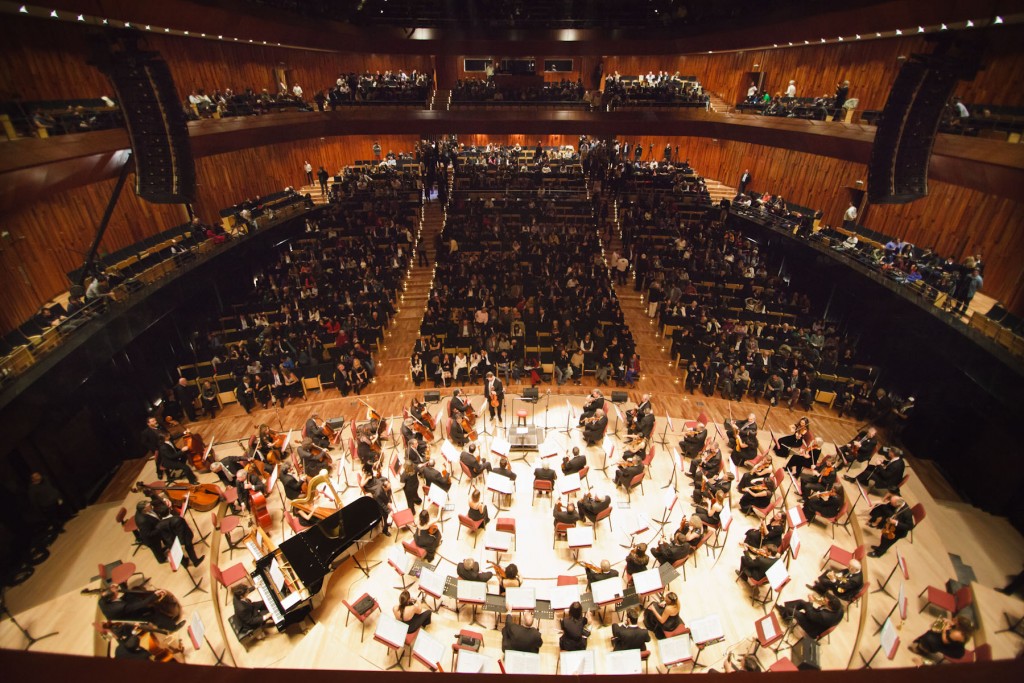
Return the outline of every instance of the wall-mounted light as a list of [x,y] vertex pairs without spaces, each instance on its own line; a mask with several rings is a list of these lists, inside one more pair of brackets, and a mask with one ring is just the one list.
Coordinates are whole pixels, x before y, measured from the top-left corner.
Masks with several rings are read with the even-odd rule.
[[51,10],[50,14],[48,15],[52,18],[59,18],[56,10]]
[[972,28],[974,27],[974,23],[972,20],[968,20],[966,24],[967,29],[968,28]]
[[19,13],[23,13],[26,14],[28,13],[27,7],[24,5],[22,5],[19,9]]
[[994,24],[1004,24],[1003,20],[1001,16],[996,16],[994,22]]
[[902,31],[900,29],[896,29],[895,34],[895,35],[899,36],[902,35]]

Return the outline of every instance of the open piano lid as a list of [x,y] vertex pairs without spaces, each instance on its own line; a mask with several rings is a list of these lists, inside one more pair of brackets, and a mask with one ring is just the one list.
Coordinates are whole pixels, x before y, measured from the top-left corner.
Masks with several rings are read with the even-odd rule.
[[323,520],[281,543],[279,548],[289,562],[301,581],[308,586],[320,580],[330,572],[333,560],[356,541],[370,532],[381,523],[383,512],[379,504],[370,497],[362,496]]

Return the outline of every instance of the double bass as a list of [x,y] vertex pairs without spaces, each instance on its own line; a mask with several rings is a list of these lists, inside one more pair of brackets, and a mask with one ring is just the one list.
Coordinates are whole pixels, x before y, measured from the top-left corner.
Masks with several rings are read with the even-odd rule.
[[207,448],[201,435],[193,433],[187,429],[182,433],[182,448],[188,452],[191,466],[196,472],[203,473],[209,472],[209,465],[213,460],[212,442]]
[[189,506],[196,511],[203,512],[214,510],[222,499],[219,487],[213,483],[192,485],[185,482],[171,482],[162,487],[150,486],[139,480],[131,489],[132,493],[141,491],[144,495],[148,496],[155,492],[163,492],[175,508],[180,510],[187,498]]

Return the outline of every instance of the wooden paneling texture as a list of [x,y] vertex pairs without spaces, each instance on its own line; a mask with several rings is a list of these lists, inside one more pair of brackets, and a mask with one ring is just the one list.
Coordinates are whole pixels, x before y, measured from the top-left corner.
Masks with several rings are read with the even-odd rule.
[[[5,333],[35,314],[41,304],[69,289],[66,273],[82,264],[116,181],[110,180],[66,191],[3,216],[3,229],[11,234],[0,242],[0,287],[4,301],[0,309],[0,333]],[[133,192],[131,175],[116,207],[100,247],[101,253],[109,253],[128,246],[188,220],[184,208],[178,205],[155,205],[142,201]]]
[[[796,81],[798,96],[809,97],[826,94],[833,95],[838,82],[845,79],[851,82],[850,97],[859,98],[859,110],[883,108],[899,67],[896,57],[931,51],[923,36],[912,35],[896,38],[743,51],[709,55],[649,56],[609,56],[604,59],[604,75],[617,71],[622,75],[634,76],[660,70],[696,76],[706,88],[732,105],[744,98],[749,83],[743,76],[757,65],[766,75],[765,86],[770,93],[783,92],[791,79]],[[957,91],[967,102],[1024,106],[1024,93],[1018,85],[1024,81],[1024,28],[1008,27],[992,36],[985,58],[985,67],[972,82],[962,82]]]
[[513,145],[518,144],[523,147],[534,148],[539,140],[544,147],[561,146],[567,144],[578,145],[578,136],[566,135],[557,135],[535,136],[519,134],[500,135],[478,134],[458,135],[458,141],[468,146],[484,146],[488,144],[503,145]]
[[[180,96],[184,99],[194,88],[243,90],[247,87],[276,91],[274,68],[282,63],[288,72],[289,84],[300,83],[308,99],[319,89],[333,85],[340,73],[404,69],[430,72],[431,58],[424,56],[318,52],[143,32],[144,47],[160,52],[169,65]],[[0,93],[19,94],[25,100],[88,98],[110,93],[111,88],[105,76],[87,63],[89,56],[88,40],[82,28],[72,24],[8,16],[0,25],[0,37],[5,47],[0,53]]]
[[394,135],[375,138],[355,136],[313,139],[237,151],[198,159],[196,163],[198,184],[197,199],[194,209],[205,221],[219,220],[219,210],[244,200],[277,192],[288,186],[300,187],[306,184],[303,168],[306,159],[314,166],[314,173],[322,164],[332,176],[340,169],[358,160],[372,159],[373,140],[379,139],[383,154],[389,152],[412,152],[419,137],[414,135]]
[[[940,254],[960,260],[971,254],[982,253],[986,264],[982,291],[1024,315],[1024,202],[1002,199],[953,184],[931,181],[929,197],[904,205],[870,205],[863,221],[864,227],[923,246],[931,246]],[[799,152],[740,142],[699,138],[644,137],[639,140],[646,150],[653,142],[655,158],[661,158],[666,141],[679,146],[679,158],[687,161],[702,175],[735,188],[743,171],[749,168],[752,178],[749,190],[782,195],[789,203],[823,211],[823,224],[840,225],[849,200],[845,188],[858,180],[868,180],[865,165]]]

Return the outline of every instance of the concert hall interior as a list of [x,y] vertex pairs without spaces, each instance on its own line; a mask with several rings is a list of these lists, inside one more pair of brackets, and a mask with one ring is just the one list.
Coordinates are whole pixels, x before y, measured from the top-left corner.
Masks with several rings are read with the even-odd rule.
[[0,666],[11,676],[173,676],[182,669],[123,661],[182,662],[198,675],[259,682],[285,672],[339,681],[350,670],[388,680],[408,673],[626,675],[752,671],[902,680],[1020,678],[1024,631],[1024,474],[1014,453],[1024,415],[1024,5],[960,0],[641,0],[463,0],[161,0],[47,0],[43,5],[0,1],[0,614]]

